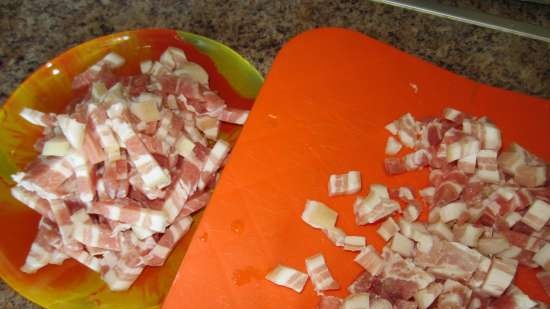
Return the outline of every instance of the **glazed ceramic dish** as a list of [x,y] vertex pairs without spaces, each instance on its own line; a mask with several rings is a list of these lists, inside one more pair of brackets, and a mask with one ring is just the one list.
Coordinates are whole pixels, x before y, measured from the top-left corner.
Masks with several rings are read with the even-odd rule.
[[[20,85],[0,110],[0,230],[0,276],[13,288],[27,298],[44,307],[53,309],[90,308],[124,308],[131,309],[158,308],[170,287],[197,224],[197,219],[189,234],[183,238],[162,267],[148,267],[130,289],[124,292],[111,292],[97,274],[72,260],[68,260],[59,266],[50,265],[31,275],[19,271],[36,233],[39,215],[11,197],[9,189],[13,184],[10,175],[21,169],[37,155],[32,144],[41,134],[41,129],[29,124],[17,115],[24,106],[47,112],[61,112],[73,98],[71,87],[72,78],[100,59],[111,50],[123,56],[128,62],[116,72],[122,76],[139,73],[139,63],[144,60],[157,59],[167,47],[174,46],[183,49],[191,61],[198,63],[206,69],[210,77],[210,87],[218,92],[229,106],[250,108],[263,81],[262,77],[252,65],[234,51],[219,42],[190,33],[164,29],[147,29],[119,33],[95,39],[70,49],[42,66]],[[227,139],[234,141],[240,131],[234,127],[227,126],[221,129]]]

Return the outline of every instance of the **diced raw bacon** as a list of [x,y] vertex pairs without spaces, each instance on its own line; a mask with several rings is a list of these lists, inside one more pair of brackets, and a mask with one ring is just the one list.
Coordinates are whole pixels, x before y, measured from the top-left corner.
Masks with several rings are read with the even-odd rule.
[[547,169],[546,165],[536,166],[532,166],[524,164],[519,166],[515,171],[514,180],[519,185],[527,187],[536,187],[541,186],[545,184],[547,180]]
[[446,240],[451,241],[454,239],[454,235],[452,231],[446,224],[441,221],[437,221],[436,223],[429,224],[427,228],[429,232],[430,232],[439,237]]
[[34,241],[33,242],[21,270],[26,273],[34,273],[51,262],[54,251],[56,250],[53,244],[57,242],[61,242],[55,224],[48,219],[43,217],[38,224],[38,231]]
[[389,199],[389,194],[386,187],[379,185],[371,185],[369,194],[364,198],[358,198],[354,207],[354,211],[356,219],[356,223],[359,225],[363,225],[369,223],[373,223],[390,215],[394,212],[400,210],[399,203]]
[[282,286],[292,289],[298,293],[302,291],[305,284],[308,278],[308,275],[293,268],[280,264],[277,266],[267,274],[265,278],[269,281]]
[[488,149],[498,151],[501,146],[501,134],[499,129],[494,125],[488,122],[481,122],[466,118],[462,123],[463,132],[471,135],[475,137],[481,141],[483,149]]
[[458,199],[463,190],[463,186],[456,182],[451,180],[447,180],[440,183],[437,187],[435,191],[433,199],[435,206],[440,206],[448,204]]
[[412,301],[402,300],[403,299],[399,299],[394,302],[394,308],[399,309],[417,309],[418,307],[416,303],[417,302]]
[[369,292],[373,284],[378,283],[375,279],[377,278],[373,276],[367,271],[363,271],[362,273],[358,275],[358,276],[347,289],[350,293],[354,294],[358,293]]
[[353,251],[361,251],[366,245],[366,241],[365,237],[361,236],[345,236],[343,240],[343,246],[344,250]]
[[377,233],[386,241],[390,240],[399,230],[399,225],[390,217],[384,221],[377,230]]
[[322,230],[327,236],[336,246],[343,247],[344,245],[344,240],[346,236],[345,232],[341,229],[336,227],[333,227],[325,229]]
[[100,260],[86,252],[81,246],[74,247],[76,246],[72,245],[73,246],[64,245],[62,248],[62,252],[95,272],[99,272],[100,268]]
[[335,280],[331,274],[329,270],[325,260],[322,254],[316,254],[316,255],[306,258],[305,262],[306,266],[307,272],[315,288],[315,292],[320,292],[324,291],[329,290],[339,289],[339,284]]
[[505,259],[493,258],[492,261],[491,267],[484,282],[481,287],[482,291],[491,295],[497,297],[503,294],[510,284],[515,275],[517,268],[518,263],[514,260],[509,259]]
[[483,235],[483,229],[475,226],[471,224],[467,224],[459,225],[457,224],[453,227],[454,239],[463,244],[469,247],[476,247],[478,243],[479,238]]
[[61,186],[73,173],[67,160],[63,157],[43,159],[33,162],[27,169],[24,176],[19,183],[25,190],[36,192],[40,197],[48,199],[53,199],[61,197],[63,193],[59,191]]
[[164,212],[141,207],[136,205],[137,204],[129,200],[115,200],[111,201],[106,201],[94,202],[92,206],[89,210],[90,213],[101,215],[111,220],[121,221],[122,222],[132,224],[159,232],[164,232],[167,222],[167,218]]
[[402,159],[393,157],[389,157],[384,159],[384,166],[386,174],[391,175],[396,175],[401,174],[406,172],[407,170],[405,163]]
[[162,209],[166,214],[169,221],[173,220],[180,212],[188,199],[195,191],[199,181],[199,175],[194,165],[184,162],[181,169],[182,170],[181,175],[176,181],[174,185],[170,190],[163,204]]
[[381,296],[391,299],[409,299],[413,297],[417,291],[425,288],[436,279],[431,274],[416,266],[410,259],[404,259],[399,255],[387,250],[383,250],[383,258],[385,259],[385,263],[382,275],[382,285],[378,287],[382,293],[377,293]]
[[367,293],[358,293],[356,294],[352,294],[345,298],[340,309],[369,309],[370,307],[370,303],[369,294]]
[[67,155],[68,162],[73,168],[76,179],[77,194],[78,194],[80,200],[84,202],[90,202],[94,199],[95,193],[95,187],[92,178],[91,172],[91,168],[88,164],[84,154],[74,151]]
[[307,200],[306,203],[305,208],[301,216],[302,220],[312,227],[322,229],[329,229],[335,226],[336,220],[338,215],[337,212],[322,203],[311,200]]
[[186,55],[184,51],[178,48],[174,47],[168,47],[162,54],[160,57],[159,62],[165,66],[169,70],[173,70],[179,68],[182,64],[187,63],[187,59]]
[[550,271],[541,271],[536,274],[537,278],[543,287],[543,288],[546,293],[546,294],[550,296]]
[[428,166],[431,160],[432,156],[430,152],[428,150],[424,149],[420,149],[416,151],[408,154],[403,157],[404,164],[407,171],[413,171],[425,166]]
[[392,239],[391,245],[390,249],[404,257],[411,257],[413,253],[414,246],[414,242],[408,238],[402,235],[402,234],[398,232],[396,232]]
[[229,144],[219,139],[214,145],[209,154],[201,172],[201,175],[198,186],[199,190],[203,189],[209,181],[215,171],[216,171],[220,168],[221,164],[227,155],[230,149]]
[[108,229],[104,227],[97,224],[88,223],[86,224],[83,223],[79,224],[74,225],[73,235],[74,239],[80,242],[85,245],[94,247],[98,248],[102,248],[115,251],[119,251],[120,247],[119,240],[116,234],[112,236],[112,232]]
[[356,171],[350,171],[344,174],[336,174],[330,175],[329,180],[329,184],[328,188],[329,192],[329,196],[343,195],[350,194],[354,194],[360,191],[361,187],[361,177],[360,172]]
[[179,214],[177,215],[182,216],[188,216],[196,212],[205,207],[210,199],[211,195],[211,192],[207,191],[206,191],[192,197],[187,200],[183,206]]
[[167,230],[157,243],[155,247],[150,251],[148,255],[143,258],[145,264],[152,266],[160,266],[164,264],[164,262],[173,248],[177,243],[189,229],[192,222],[192,218],[188,216],[182,216],[177,218]]
[[526,161],[525,154],[519,151],[507,151],[501,153],[498,157],[497,161],[500,168],[506,173],[513,176],[516,174],[518,167],[526,165]]
[[67,140],[73,148],[77,149],[81,148],[84,140],[85,128],[85,124],[81,123],[74,119],[66,115],[58,115],[57,120],[58,124]]
[[447,279],[444,283],[443,287],[443,291],[438,298],[436,303],[437,308],[462,308],[466,307],[469,302],[472,292],[472,290],[458,282],[453,280]]
[[100,143],[107,158],[112,161],[119,159],[120,155],[120,146],[117,139],[115,137],[111,128],[107,123],[107,114],[104,108],[100,106],[98,108],[94,105],[89,105],[90,115],[90,119],[94,129],[95,129],[95,133]]
[[419,195],[425,200],[427,204],[431,204],[433,203],[433,199],[435,195],[436,190],[435,187],[427,187],[420,190],[419,191]]
[[59,230],[63,242],[67,247],[73,243],[72,236],[74,225],[70,219],[71,215],[69,210],[64,201],[60,200],[51,200],[50,205],[52,213]]
[[370,275],[375,276],[379,274],[383,270],[385,262],[371,245],[367,245],[369,246],[362,248],[360,253],[353,260],[367,270]]
[[191,62],[187,62],[180,64],[178,68],[172,73],[179,76],[185,75],[190,77],[197,82],[203,85],[208,85],[208,75],[206,71],[199,64]]
[[417,304],[419,309],[427,309],[436,299],[443,291],[443,284],[436,282],[430,284],[425,288],[420,290],[415,293],[414,298]]
[[474,273],[471,278],[467,283],[469,287],[473,289],[477,289],[480,288],[484,281],[490,268],[491,264],[491,259],[485,256],[482,256],[479,265],[477,269]]
[[532,205],[530,206],[528,210],[521,219],[521,222],[527,225],[537,231],[540,231],[546,224],[550,218],[550,204],[547,203],[541,200],[536,199]]
[[491,308],[496,308],[525,309],[529,309],[534,307],[538,304],[530,299],[525,293],[515,286],[511,285],[507,290],[505,294],[501,296],[491,303]]
[[465,114],[462,112],[453,108],[447,107],[448,108],[444,108],[443,112],[444,118],[453,122],[458,123],[462,123],[465,117]]
[[198,116],[196,119],[196,125],[199,129],[205,136],[207,138],[211,140],[215,140],[217,139],[220,128],[220,123],[218,119],[213,117],[207,116]]
[[82,152],[86,157],[90,164],[96,164],[102,162],[106,159],[106,155],[104,152],[99,140],[99,137],[95,134],[93,125],[89,121],[85,131],[84,139],[82,147]]
[[401,150],[402,146],[403,145],[392,136],[389,136],[387,140],[385,151],[385,154],[388,155],[394,155],[398,153]]
[[403,215],[404,219],[408,221],[415,221],[419,218],[421,211],[421,205],[417,201],[413,201],[407,205],[404,210]]
[[201,144],[204,146],[206,145],[206,138],[202,136],[202,135],[196,127],[195,124],[195,117],[193,113],[189,112],[183,112],[182,116],[184,121],[184,130],[185,132],[193,142]]
[[43,216],[50,219],[50,220],[54,220],[53,214],[50,207],[48,200],[40,198],[37,194],[26,190],[18,186],[16,186],[11,188],[11,192],[12,196],[30,208],[36,211]]
[[56,136],[54,137],[49,139],[44,142],[44,146],[43,146],[41,155],[44,156],[61,156],[59,157],[65,156],[68,152],[69,154],[70,145],[68,141],[64,137],[60,136]]
[[343,302],[341,298],[333,296],[320,295],[320,299],[319,303],[316,308],[317,309],[341,309],[342,302]]
[[55,125],[56,123],[56,116],[53,114],[46,114],[36,110],[30,108],[24,107],[21,111],[19,115],[27,121],[32,124],[39,126],[46,127],[50,127]]
[[370,303],[369,305],[371,309],[392,309],[393,307],[391,303],[391,302],[384,298],[378,297],[374,298],[370,298]]
[[123,256],[117,261],[115,265],[102,274],[102,277],[112,291],[120,291],[127,290],[133,283],[143,271],[144,267],[139,265],[140,261],[139,257],[134,256],[129,254]]
[[453,202],[441,207],[440,210],[439,215],[442,222],[447,223],[451,221],[457,220],[466,210],[467,206],[464,202]]
[[498,170],[497,156],[497,152],[494,150],[480,150],[477,155],[477,160],[478,168],[475,175],[481,180],[486,182],[493,183],[498,183],[500,180],[500,174]]
[[249,113],[249,111],[236,108],[226,107],[221,113],[218,119],[223,122],[231,123],[234,124],[243,125],[246,121],[248,117]]
[[546,242],[544,246],[533,256],[532,260],[546,271],[550,271],[550,243]]

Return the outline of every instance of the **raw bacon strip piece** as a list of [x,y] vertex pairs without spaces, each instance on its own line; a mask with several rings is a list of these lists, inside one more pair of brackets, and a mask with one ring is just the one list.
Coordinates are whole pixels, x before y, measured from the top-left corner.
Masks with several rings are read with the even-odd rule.
[[468,224],[459,225],[457,224],[453,227],[454,239],[463,244],[469,247],[476,247],[478,243],[478,239],[483,235],[483,229],[475,226],[471,224],[467,223]]
[[36,192],[41,197],[47,199],[55,199],[61,197],[62,193],[58,190],[63,183],[74,174],[68,162],[65,158],[53,158],[51,159],[41,159],[32,163],[28,168],[24,176],[18,184],[27,189],[25,190]]
[[325,260],[322,254],[316,254],[316,255],[306,258],[305,263],[307,272],[315,288],[315,292],[322,292],[322,291],[339,289],[340,287],[331,274],[329,270]]
[[517,286],[511,285],[507,290],[505,294],[501,296],[497,299],[491,304],[491,308],[499,308],[522,309],[529,309],[537,306],[537,303],[532,300],[524,293]]
[[363,248],[364,248],[366,244],[366,240],[365,237],[361,236],[345,236],[343,242],[343,246],[344,250],[351,251],[359,251]]
[[402,144],[393,137],[391,136],[389,137],[388,137],[385,150],[385,154],[388,155],[394,155],[398,153],[401,149],[402,148]]
[[60,136],[56,136],[45,141],[42,149],[41,156],[57,156],[61,157],[69,153],[70,145],[68,141],[64,137]]
[[547,169],[546,165],[536,166],[524,165],[520,165],[516,170],[514,177],[514,181],[518,184],[522,186],[529,187],[536,187],[541,186],[545,184],[547,179]]
[[51,200],[50,205],[55,221],[59,229],[60,234],[63,242],[65,246],[69,246],[74,243],[73,237],[72,236],[74,228],[74,225],[71,220],[71,214],[65,202],[61,200]]
[[344,241],[346,236],[345,232],[341,229],[336,227],[333,227],[325,229],[322,230],[327,236],[336,246],[343,247],[344,245]]
[[205,207],[210,199],[212,193],[209,191],[205,191],[207,192],[200,193],[200,194],[190,198],[183,206],[183,207],[178,215],[181,216],[188,216],[196,212]]
[[406,113],[398,119],[397,127],[398,129],[396,133],[402,143],[406,146],[410,148],[414,148],[416,141],[416,136],[418,129],[416,121],[410,113]]
[[214,145],[209,154],[201,172],[201,176],[198,185],[198,190],[203,190],[211,178],[214,172],[215,172],[220,168],[221,164],[227,155],[230,149],[229,144],[222,140],[218,140]]
[[411,222],[415,221],[419,218],[421,211],[421,206],[417,201],[413,201],[407,205],[404,210],[403,215],[404,219]]
[[93,125],[89,121],[86,129],[82,148],[82,152],[86,157],[90,164],[96,164],[102,162],[106,159],[106,156],[101,145],[97,136],[94,131]]
[[452,202],[440,208],[439,215],[440,218],[442,222],[446,223],[459,219],[463,213],[465,213],[467,206],[464,202]]
[[389,157],[384,159],[384,167],[386,174],[391,175],[396,175],[401,174],[406,172],[407,170],[405,163],[402,159],[393,157]]
[[112,199],[119,198],[123,198],[127,196],[128,192],[128,187],[129,183],[128,176],[128,165],[125,153],[121,153],[121,155],[119,159],[115,161],[106,161],[104,165],[104,169],[103,179],[107,195]]
[[338,216],[337,212],[322,203],[311,200],[307,200],[306,203],[305,208],[301,216],[302,220],[312,227],[320,229],[329,229],[335,226],[336,221]]
[[493,258],[492,261],[491,267],[483,284],[481,287],[482,291],[492,296],[498,297],[503,294],[510,284],[515,275],[517,268],[518,263],[514,260],[508,259],[503,259]]
[[498,151],[500,148],[502,143],[501,138],[501,133],[499,129],[493,124],[488,122],[483,122],[477,121],[470,119],[464,119],[462,123],[463,132],[471,135],[479,139],[482,143],[482,148],[486,149]]
[[361,177],[359,171],[350,171],[344,174],[337,174],[330,175],[329,180],[329,184],[328,188],[329,192],[329,196],[343,195],[350,194],[354,194],[360,191],[361,187]]
[[356,294],[352,294],[345,298],[343,303],[340,309],[369,309],[370,307],[370,298],[369,300],[370,295],[367,293],[358,293]]
[[364,268],[373,276],[377,275],[384,269],[385,262],[371,245],[367,245],[369,246],[362,248],[360,253],[354,258],[355,263],[356,262]]
[[74,119],[66,115],[57,115],[57,121],[59,126],[64,135],[73,148],[77,149],[81,148],[84,140],[85,128],[85,124],[81,123]]
[[186,62],[181,64],[179,68],[174,71],[173,74],[179,76],[186,75],[190,77],[197,82],[203,85],[208,86],[208,75],[206,71],[199,64],[192,62]]
[[427,287],[416,292],[414,297],[419,309],[427,309],[436,299],[443,291],[443,285],[437,282],[433,282],[427,286]]
[[37,194],[26,190],[18,186],[16,186],[11,188],[11,193],[13,197],[30,208],[36,211],[41,215],[50,219],[50,220],[54,220],[53,214],[50,207],[49,202],[45,199],[40,198]]
[[377,230],[377,233],[386,241],[390,240],[399,230],[400,229],[396,222],[390,217],[384,221]]
[[21,111],[19,115],[23,118],[30,123],[38,126],[47,127],[53,127],[56,123],[56,118],[55,114],[46,114],[42,112],[29,108],[24,107]]
[[164,153],[166,156],[175,144],[181,133],[181,129],[184,124],[183,120],[178,117],[175,113],[169,110],[163,110],[161,113],[161,119],[158,127],[154,137],[163,144]]
[[237,109],[239,108],[226,107],[221,113],[219,117],[219,121],[226,122],[239,125],[243,125],[246,121],[250,112],[247,110]]
[[444,118],[455,123],[462,123],[466,115],[461,111],[457,110],[453,108],[447,107],[448,108],[444,108],[443,112]]
[[447,279],[444,283],[443,287],[443,291],[438,298],[436,303],[437,308],[465,308],[469,302],[472,294],[472,290],[458,282],[453,280]]
[[526,165],[526,158],[524,153],[520,151],[513,151],[509,150],[500,154],[497,159],[499,167],[507,174],[514,176],[516,174],[518,167]]
[[369,292],[370,291],[372,286],[378,282],[376,277],[372,276],[368,271],[363,271],[352,283],[347,289],[352,294]]
[[92,123],[95,130],[96,135],[104,151],[108,160],[112,161],[120,159],[120,145],[115,137],[113,132],[107,122],[107,114],[105,110],[102,106],[97,107],[94,105],[89,105],[88,108],[89,110],[91,123]]
[[343,302],[341,298],[333,296],[320,295],[320,300],[318,305],[317,305],[316,309],[341,309],[342,302]]
[[187,59],[186,55],[184,51],[178,48],[174,47],[168,47],[163,53],[160,57],[159,62],[163,65],[169,70],[172,71],[181,66],[182,64],[187,63]]
[[120,251],[120,245],[117,233],[113,236],[111,231],[104,227],[97,224],[82,224],[75,224],[73,234],[74,239],[87,246],[106,249],[116,251]]
[[94,198],[95,194],[95,190],[93,182],[91,176],[91,169],[85,157],[80,153],[74,151],[67,156],[68,161],[71,165],[74,171],[76,178],[76,185],[77,193],[81,201],[86,202],[91,202]]
[[394,308],[391,303],[391,302],[384,298],[378,297],[374,298],[370,298],[370,304],[369,304],[371,309],[390,309]]
[[[146,196],[146,198],[150,200],[161,199],[165,197],[167,191],[163,191],[157,188],[151,188],[146,186],[143,182],[142,177],[138,174],[136,170],[132,170],[129,175],[129,179],[128,180],[134,189]],[[99,188],[100,181],[103,182],[103,178],[98,181],[98,190]],[[105,199],[109,199],[107,195]],[[104,200],[101,197],[100,200]],[[98,192],[99,195],[99,189]]]
[[550,243],[546,242],[544,246],[533,256],[532,260],[539,265],[546,271],[550,271]]
[[195,191],[198,185],[200,176],[198,169],[192,164],[185,160],[182,165],[180,178],[178,178],[173,186],[170,190],[163,204],[162,210],[167,214],[168,221],[172,221],[180,212],[188,199]]
[[539,232],[546,224],[550,218],[550,204],[538,199],[537,198],[531,206],[530,206],[528,210],[521,219],[521,221],[530,227]]
[[364,198],[358,198],[354,206],[354,212],[356,219],[356,223],[359,225],[363,225],[369,223],[373,223],[381,219],[390,215],[394,212],[400,210],[399,203],[389,199],[389,194],[385,186],[373,184],[371,185],[369,194]]
[[424,149],[420,149],[404,156],[403,159],[404,164],[407,171],[413,171],[417,170],[422,167],[427,166],[428,166],[432,158],[432,155],[428,150]]
[[432,274],[445,278],[466,282],[470,279],[479,266],[482,257],[480,253],[461,244],[456,242],[443,241],[436,264],[428,269]]
[[213,117],[207,116],[197,116],[196,119],[196,124],[197,128],[203,132],[205,137],[211,140],[215,140],[217,139],[220,128],[220,123],[218,119]]
[[73,244],[71,245],[64,245],[61,250],[65,254],[70,257],[74,259],[85,266],[96,272],[100,272],[100,260],[83,250],[81,246],[76,246]]
[[452,230],[444,223],[440,221],[438,221],[435,223],[429,224],[427,228],[429,232],[430,232],[439,237],[448,241],[453,241],[454,237]]
[[94,202],[92,206],[89,210],[89,213],[101,215],[109,219],[131,224],[150,229],[157,232],[164,232],[167,221],[166,215],[161,211],[144,208],[137,206],[135,202],[128,200],[114,200],[112,201],[106,201]]
[[[399,255],[385,248],[381,256],[385,259],[385,263],[382,276],[383,279],[383,289],[387,289],[386,294],[395,296],[402,299],[410,299],[415,295],[417,291],[425,288],[435,280],[434,276],[417,266],[409,259],[404,259]],[[401,287],[396,289],[396,286],[400,286]]]
[[302,291],[305,284],[308,278],[308,275],[293,268],[280,264],[277,266],[267,274],[265,278],[270,281],[278,285],[286,287],[291,289],[299,293]]
[[402,235],[402,234],[398,232],[393,236],[390,249],[404,257],[411,257],[413,253],[414,246],[414,242],[408,238]]
[[26,273],[34,273],[51,262],[53,253],[55,249],[52,245],[53,243],[61,241],[54,223],[47,219],[43,218],[39,222],[37,234],[32,244],[24,264],[20,269]]
[[477,269],[474,273],[471,278],[467,283],[469,287],[473,289],[477,289],[480,288],[484,281],[491,266],[491,259],[485,256],[482,256],[479,265]]
[[143,271],[144,267],[139,265],[140,259],[138,257],[128,254],[119,259],[116,264],[103,274],[102,277],[112,291],[123,291],[128,289]]
[[433,199],[435,206],[442,206],[450,203],[458,199],[463,190],[463,186],[456,182],[451,180],[447,180],[440,183],[437,187],[434,194]]
[[498,183],[500,180],[500,174],[498,170],[497,156],[497,152],[494,150],[480,150],[477,155],[477,160],[478,168],[475,174],[477,178],[478,178],[482,181],[492,183]]
[[541,271],[536,274],[537,278],[543,287],[543,288],[546,293],[546,294],[550,296],[550,271]]
[[144,265],[155,266],[162,266],[171,251],[175,246],[180,239],[186,234],[190,227],[192,222],[192,218],[188,216],[181,216],[183,217],[178,217],[166,231],[165,233],[157,243],[157,244],[143,259]]
[[184,131],[193,142],[198,143],[204,146],[208,145],[207,144],[206,138],[202,135],[196,127],[195,120],[195,116],[193,113],[189,112],[183,112],[182,116],[184,121]]
[[124,122],[117,118],[114,119],[112,119],[112,126],[119,138],[125,145],[129,155],[130,159],[138,171],[144,183],[147,187],[162,189],[170,184],[170,177],[159,165],[143,144],[137,135],[128,123]]

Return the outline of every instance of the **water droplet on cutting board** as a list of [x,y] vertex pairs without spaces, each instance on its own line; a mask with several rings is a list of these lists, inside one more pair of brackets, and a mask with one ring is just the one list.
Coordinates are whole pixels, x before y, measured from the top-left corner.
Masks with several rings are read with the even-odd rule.
[[199,240],[204,241],[202,242],[206,242],[208,239],[208,232],[207,234],[206,232],[202,234],[199,238]]
[[248,283],[252,282],[254,280],[260,280],[264,277],[263,276],[259,270],[251,266],[241,269],[235,270],[232,275],[232,280],[237,286],[241,286]]
[[234,220],[231,224],[231,229],[234,233],[241,234],[243,234],[242,233],[244,229],[244,223],[240,220]]

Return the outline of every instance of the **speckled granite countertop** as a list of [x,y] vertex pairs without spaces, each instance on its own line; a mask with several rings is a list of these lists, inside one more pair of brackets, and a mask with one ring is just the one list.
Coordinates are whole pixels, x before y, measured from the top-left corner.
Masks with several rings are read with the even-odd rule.
[[[550,44],[482,28],[366,1],[193,1],[111,1],[107,0],[45,1],[28,1],[0,0],[0,102],[4,101],[20,82],[39,66],[65,49],[97,36],[125,30],[147,27],[164,27],[190,31],[222,41],[246,57],[265,74],[281,45],[290,38],[305,30],[321,26],[340,26],[354,29],[455,72],[488,84],[534,95],[550,98]],[[543,26],[550,27],[550,7],[511,0],[441,0],[446,4],[470,8]],[[40,308],[22,298],[0,281],[0,308]]]

